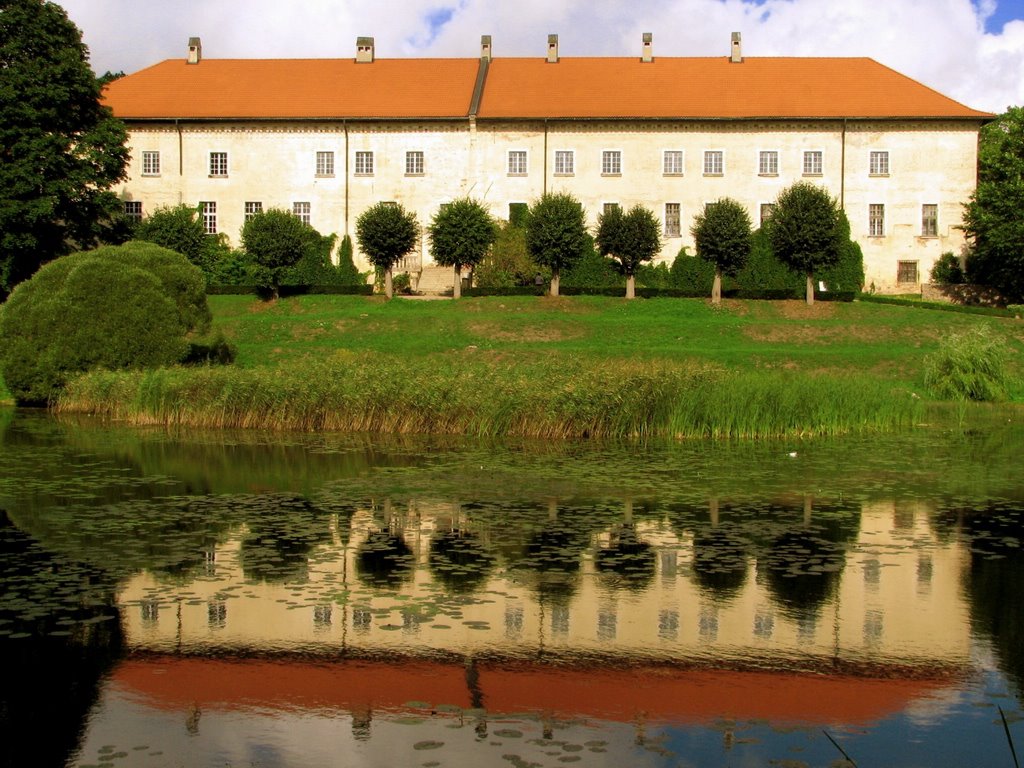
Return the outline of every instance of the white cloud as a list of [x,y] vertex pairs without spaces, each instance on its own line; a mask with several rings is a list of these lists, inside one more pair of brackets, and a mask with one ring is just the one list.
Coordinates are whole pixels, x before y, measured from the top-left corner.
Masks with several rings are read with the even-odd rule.
[[[96,71],[134,71],[167,58],[184,57],[188,37],[201,36],[206,57],[352,57],[357,35],[374,35],[378,56],[477,56],[481,34],[493,35],[495,56],[543,56],[548,33],[559,33],[560,55],[639,55],[641,32],[653,31],[655,56],[727,55],[731,31],[742,31],[744,53],[749,56],[869,56],[970,106],[995,111],[1024,102],[1024,21],[1010,21],[998,35],[985,33],[985,21],[996,11],[996,0],[887,0],[885,4],[859,0],[676,0],[476,0],[306,0],[303,4],[270,0],[182,0],[170,4],[144,0],[62,0],[71,17],[83,30]],[[452,14],[444,24],[430,23],[443,10]]]

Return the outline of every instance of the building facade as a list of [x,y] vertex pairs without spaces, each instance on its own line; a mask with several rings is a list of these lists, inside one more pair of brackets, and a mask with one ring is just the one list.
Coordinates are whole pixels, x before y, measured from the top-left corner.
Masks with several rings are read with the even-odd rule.
[[[662,261],[670,262],[684,246],[694,251],[689,227],[706,204],[726,196],[740,200],[758,225],[781,190],[800,179],[819,184],[838,200],[865,255],[866,287],[882,291],[916,291],[941,253],[962,249],[962,206],[975,188],[978,129],[992,115],[967,108],[869,59],[813,58],[744,58],[736,34],[729,57],[667,58],[653,57],[651,36],[645,34],[638,58],[561,58],[553,35],[545,58],[492,58],[490,36],[482,38],[480,59],[377,59],[371,38],[359,38],[354,60],[203,60],[199,39],[192,38],[187,59],[166,61],[110,84],[104,100],[128,126],[133,160],[120,192],[128,212],[141,217],[161,206],[200,205],[208,232],[225,233],[234,243],[247,216],[272,207],[289,209],[323,233],[354,234],[355,219],[380,200],[400,202],[426,225],[443,203],[468,195],[482,201],[498,219],[547,192],[568,192],[580,199],[592,226],[606,206],[644,204],[662,219]],[[408,265],[414,269],[431,262],[426,238]]]

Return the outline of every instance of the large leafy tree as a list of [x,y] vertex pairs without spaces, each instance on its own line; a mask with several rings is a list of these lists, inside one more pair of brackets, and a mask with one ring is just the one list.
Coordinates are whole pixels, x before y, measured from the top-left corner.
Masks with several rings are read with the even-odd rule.
[[824,189],[808,182],[797,182],[780,192],[771,214],[764,226],[771,248],[776,257],[793,270],[806,275],[806,300],[809,305],[814,303],[814,272],[836,265],[841,255],[847,238],[844,219],[836,200]]
[[256,266],[258,283],[269,289],[271,297],[276,298],[286,270],[299,262],[310,250],[315,248],[321,238],[314,228],[287,210],[272,208],[254,215],[245,222],[241,232],[243,248]]
[[526,246],[532,258],[539,264],[551,270],[550,294],[558,297],[560,272],[568,269],[583,255],[589,244],[582,205],[574,196],[563,193],[546,193],[532,205],[526,223]]
[[42,263],[79,248],[95,244],[120,211],[120,202],[109,189],[124,177],[128,156],[125,127],[100,102],[100,87],[88,63],[88,52],[79,31],[59,5],[41,0],[0,0],[0,297],[6,296],[15,285],[33,274]]
[[635,298],[635,271],[645,262],[652,260],[661,248],[660,225],[653,212],[641,205],[636,205],[624,214],[618,206],[612,206],[599,216],[595,243],[601,255],[611,257],[617,262],[619,269],[626,277],[626,299]]
[[1010,301],[1024,301],[1024,107],[1013,107],[981,129],[977,189],[965,205],[963,228],[972,245],[967,261],[967,276],[970,281],[989,285],[999,290]]
[[369,208],[360,215],[356,222],[356,233],[360,248],[374,267],[385,272],[385,293],[388,298],[393,297],[393,267],[400,259],[413,250],[419,237],[419,224],[415,213],[406,210],[402,205],[391,202],[380,202]]
[[485,207],[476,200],[467,197],[455,201],[442,207],[434,216],[428,230],[433,258],[439,265],[455,267],[454,297],[459,298],[461,294],[461,271],[463,267],[473,268],[483,260],[495,240],[497,233],[496,224]]
[[735,199],[723,198],[706,206],[705,210],[696,216],[691,231],[694,240],[697,256],[715,266],[715,272],[712,293],[712,303],[717,304],[721,303],[721,286],[723,273],[735,276],[747,264],[752,248],[752,222],[747,210]]

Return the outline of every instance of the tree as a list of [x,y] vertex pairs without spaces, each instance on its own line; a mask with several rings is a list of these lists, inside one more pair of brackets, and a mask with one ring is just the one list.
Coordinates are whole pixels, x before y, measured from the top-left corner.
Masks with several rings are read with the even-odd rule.
[[321,237],[314,229],[288,210],[271,208],[254,215],[246,221],[242,228],[241,237],[244,250],[252,260],[257,269],[257,280],[263,286],[269,288],[272,297],[277,298],[284,273],[297,263],[320,243]]
[[390,299],[393,295],[393,282],[392,271],[394,266],[400,259],[413,250],[419,237],[419,226],[417,218],[413,212],[406,211],[402,205],[390,202],[380,202],[369,208],[360,215],[356,222],[356,233],[360,248],[367,256],[371,264],[385,273],[385,294]]
[[625,297],[630,300],[635,297],[635,272],[644,262],[652,260],[661,249],[660,224],[652,211],[640,205],[634,205],[625,215],[618,206],[613,206],[599,216],[595,242],[601,255],[609,256],[617,261],[620,271],[627,277]]
[[1024,178],[1024,107],[1012,107],[994,121],[984,126],[980,133],[977,188],[965,205],[963,230],[971,243],[966,265],[967,280],[995,287],[1008,302],[1024,301]]
[[697,215],[691,228],[697,256],[714,266],[715,272],[712,290],[712,304],[720,304],[723,272],[734,277],[747,264],[752,248],[752,222],[747,210],[735,199],[723,198],[706,206],[704,211]]
[[497,234],[495,223],[488,211],[476,200],[466,197],[442,207],[434,216],[428,229],[432,254],[435,262],[443,266],[453,266],[455,274],[454,297],[459,298],[461,294],[461,271],[463,267],[473,268],[482,261],[495,241]]
[[0,334],[5,342],[0,348],[0,371],[8,388],[19,403],[40,404],[50,401],[72,375],[98,367],[112,369],[168,365],[182,360],[188,350],[186,335],[194,331],[205,331],[210,323],[203,276],[184,256],[153,244],[135,241],[121,246],[108,246],[59,258],[43,266],[34,276],[18,285],[0,310]]
[[100,87],[88,63],[88,54],[80,33],[59,5],[38,0],[1,0],[0,5],[0,299],[18,283],[32,275],[41,264],[76,249],[97,244],[122,207],[110,188],[124,178],[128,156],[125,127],[99,102]]
[[558,297],[560,272],[572,266],[584,253],[588,245],[588,240],[583,209],[579,201],[568,193],[545,193],[530,209],[526,224],[526,244],[528,251],[535,262],[551,270],[550,294]]
[[194,264],[202,268],[203,264],[204,241],[208,237],[197,208],[182,204],[174,207],[158,207],[138,224],[135,233],[135,239],[154,243],[168,249],[178,252],[185,256]]
[[839,260],[844,243],[843,218],[836,202],[824,189],[808,182],[797,182],[780,192],[772,211],[764,226],[773,254],[791,269],[806,275],[806,300],[809,305],[814,301],[814,271],[832,266]]

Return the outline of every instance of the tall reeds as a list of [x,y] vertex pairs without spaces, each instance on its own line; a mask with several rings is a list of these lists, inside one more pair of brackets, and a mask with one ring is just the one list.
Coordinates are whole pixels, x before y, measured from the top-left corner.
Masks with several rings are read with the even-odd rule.
[[518,436],[545,438],[760,437],[800,434],[838,434],[855,431],[888,429],[912,423],[916,405],[911,396],[865,380],[817,376],[735,374],[708,366],[620,361],[582,362],[560,357],[514,364],[441,356],[408,361],[382,354],[302,363],[287,367],[245,369],[233,367],[171,368],[132,372],[91,372],[71,382],[54,406],[57,411],[90,413],[129,423],[313,431],[350,431]]

